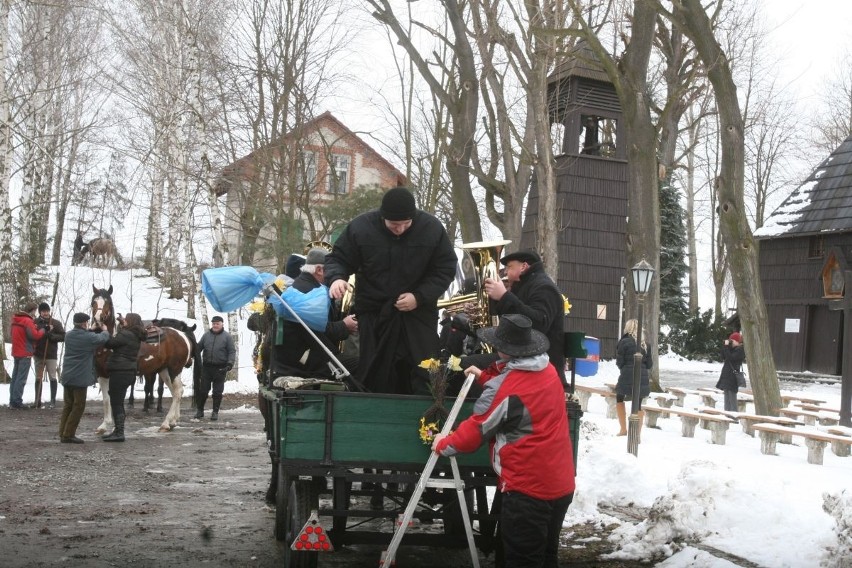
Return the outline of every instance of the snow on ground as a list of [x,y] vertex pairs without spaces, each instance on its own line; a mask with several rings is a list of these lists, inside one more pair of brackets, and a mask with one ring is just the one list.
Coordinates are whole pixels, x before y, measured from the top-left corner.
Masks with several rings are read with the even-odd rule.
[[[737,425],[728,430],[726,445],[710,444],[708,431],[698,428],[694,438],[683,438],[678,418],[660,418],[659,429],[644,428],[637,458],[627,452],[627,437],[616,437],[617,421],[607,418],[604,399],[593,394],[582,420],[575,499],[566,518],[566,526],[582,522],[622,525],[611,536],[618,542],[618,557],[640,559],[668,556],[660,565],[668,568],[737,566],[687,544],[706,545],[743,558],[761,567],[852,567],[852,491],[847,490],[852,479],[852,457],[838,457],[826,448],[823,465],[807,464],[807,449],[799,439],[792,445],[778,444],[778,456],[761,455],[759,439],[746,436]],[[85,267],[53,267],[44,282],[44,294],[50,295],[56,271],[60,275],[53,315],[69,326],[74,311],[88,311],[93,286],[112,287],[117,312],[135,311],[145,319],[172,317],[188,320],[184,301],[169,300],[157,282],[141,271],[103,271]],[[714,386],[721,364],[685,361],[673,356],[663,356],[659,362],[662,383],[696,387]],[[239,380],[226,382],[226,393],[254,393],[258,387],[250,358],[255,336],[245,328],[248,311],[239,311]],[[800,390],[824,398],[831,407],[840,405],[840,385],[783,385],[781,389]],[[650,508],[648,518],[636,524],[623,522],[600,511],[600,507]],[[576,377],[579,383],[601,386],[617,381],[618,371],[613,361],[602,361],[595,377]],[[35,400],[32,371],[24,394],[24,403]],[[0,385],[0,404],[8,404],[9,385]],[[700,404],[698,398],[687,397],[687,406]],[[96,387],[89,391],[91,400],[100,397]],[[191,381],[184,378],[187,391],[191,391]],[[4,362],[11,374],[12,360]]]

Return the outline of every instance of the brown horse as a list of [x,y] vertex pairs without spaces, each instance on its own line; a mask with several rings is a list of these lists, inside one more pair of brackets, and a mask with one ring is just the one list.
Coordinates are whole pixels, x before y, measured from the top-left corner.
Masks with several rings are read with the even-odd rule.
[[[193,341],[186,334],[171,328],[162,328],[162,333],[157,343],[142,343],[137,360],[138,373],[144,376],[147,382],[153,382],[157,374],[168,387],[172,395],[172,402],[160,428],[161,432],[174,429],[180,417],[180,405],[183,389],[180,375],[183,368],[193,364],[194,375],[200,376],[201,368]],[[116,319],[111,296],[113,289],[98,289],[93,284],[92,311],[91,325],[107,329],[112,336],[115,332]],[[104,403],[104,420],[96,431],[101,434],[112,430],[114,426],[108,391],[108,373],[106,365],[110,350],[102,348],[96,354],[96,369]]]
[[117,258],[117,250],[115,244],[111,239],[101,238],[94,238],[88,245],[88,251],[92,257],[92,264],[95,266],[110,266]]

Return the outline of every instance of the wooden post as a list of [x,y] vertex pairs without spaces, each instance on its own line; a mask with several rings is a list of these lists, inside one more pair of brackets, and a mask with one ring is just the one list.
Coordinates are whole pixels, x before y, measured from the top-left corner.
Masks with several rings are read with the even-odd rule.
[[829,310],[843,310],[844,316],[843,320],[842,355],[842,371],[840,417],[839,424],[848,427],[852,427],[852,344],[852,298],[852,294],[845,293],[852,284],[852,270],[845,270],[844,275],[845,288],[843,298],[829,301]]

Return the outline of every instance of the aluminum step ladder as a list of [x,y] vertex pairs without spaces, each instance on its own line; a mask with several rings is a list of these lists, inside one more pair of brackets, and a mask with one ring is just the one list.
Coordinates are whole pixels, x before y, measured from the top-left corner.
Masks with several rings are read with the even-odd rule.
[[[456,489],[473,566],[479,568],[479,564],[477,551],[473,536],[473,531],[464,493],[464,482],[461,478],[455,456],[449,457],[452,473],[452,479],[430,477],[440,456],[433,450],[429,458],[388,547],[382,554],[379,564],[381,568],[388,568],[394,565],[396,553],[406,530],[413,517],[414,512],[426,488]],[[469,390],[474,380],[474,375],[469,373],[444,424],[441,434],[445,435],[449,434],[458,415]]]

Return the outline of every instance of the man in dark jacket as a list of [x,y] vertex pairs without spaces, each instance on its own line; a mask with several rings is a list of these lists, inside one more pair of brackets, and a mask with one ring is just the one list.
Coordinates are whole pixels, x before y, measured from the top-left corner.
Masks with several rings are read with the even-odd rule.
[[199,419],[203,418],[206,400],[212,388],[213,409],[210,420],[218,420],[218,414],[221,404],[227,372],[233,368],[236,353],[234,341],[228,332],[224,330],[224,324],[222,316],[214,316],[211,320],[211,329],[206,332],[198,342],[198,349],[202,356],[201,390],[196,395],[196,402],[197,410],[195,418]]
[[[297,322],[282,320],[282,344],[276,347],[272,371],[277,375],[289,375],[303,377],[320,377],[329,378],[333,376],[329,366],[330,359],[327,354],[301,324]],[[355,316],[350,314],[341,319],[337,310],[332,302],[329,312],[329,320],[324,332],[313,332],[353,376],[357,369],[357,357],[342,357],[338,344],[348,338],[350,334],[357,333],[358,325]],[[322,248],[313,248],[306,254],[306,263],[300,268],[301,272],[292,282],[291,287],[305,294],[321,286],[324,280],[324,265],[328,252]]]
[[543,262],[537,252],[531,251],[519,251],[503,257],[499,260],[506,268],[507,279],[510,284],[509,290],[500,279],[485,278],[484,286],[490,298],[496,302],[495,311],[500,315],[515,313],[524,315],[532,321],[533,329],[545,334],[549,341],[548,357],[555,368],[565,390],[569,388],[565,376],[564,333],[564,300],[557,286],[544,270]]
[[65,331],[60,321],[51,317],[51,306],[43,301],[38,307],[39,317],[35,320],[37,327],[46,331],[45,335],[36,346],[34,355],[36,378],[36,394],[35,405],[38,409],[41,405],[41,385],[46,371],[50,382],[50,401],[47,406],[51,408],[55,407],[57,388],[57,371],[58,343],[64,341]]
[[94,352],[101,346],[105,344],[110,337],[109,332],[103,331],[95,333],[86,329],[86,325],[90,318],[86,313],[76,313],[73,317],[74,328],[65,335],[65,347],[61,378],[64,403],[59,428],[60,442],[83,444],[83,440],[76,437],[76,431],[86,406],[87,389],[96,383],[94,368]]
[[341,300],[348,287],[347,280],[352,273],[356,274],[356,290],[353,310],[359,325],[360,351],[357,379],[368,391],[407,394],[428,394],[428,372],[417,367],[423,360],[437,356],[439,350],[437,328],[438,315],[437,302],[455,276],[457,259],[451,242],[443,226],[437,218],[416,208],[415,198],[407,188],[398,187],[390,190],[384,195],[380,209],[362,214],[352,220],[337,240],[325,264],[325,276],[332,298]]
[[45,330],[37,328],[34,319],[34,314],[37,307],[35,303],[29,301],[21,310],[13,315],[11,325],[12,355],[14,359],[14,363],[10,389],[10,397],[9,408],[14,409],[23,409],[23,393],[37,342],[46,334]]

